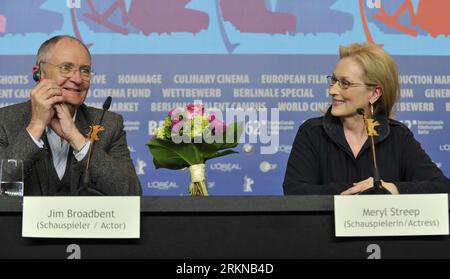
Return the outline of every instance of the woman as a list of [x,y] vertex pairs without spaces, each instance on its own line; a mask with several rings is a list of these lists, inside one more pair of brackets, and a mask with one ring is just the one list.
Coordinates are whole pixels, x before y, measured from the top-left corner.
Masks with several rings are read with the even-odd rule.
[[340,58],[332,75],[328,77],[329,89],[332,104],[324,116],[307,120],[298,130],[288,162],[284,182],[284,193],[288,195],[311,194],[358,194],[367,189],[373,187],[373,163],[371,145],[364,123],[364,117],[356,111],[363,108],[366,118],[372,116],[381,125],[374,127],[379,136],[374,137],[377,163],[382,186],[392,194],[417,193],[449,193],[450,182],[436,166],[414,138],[410,130],[403,124],[390,118],[394,104],[398,101],[400,89],[397,66],[393,58],[380,47],[370,44],[353,44],[347,47],[340,47]]

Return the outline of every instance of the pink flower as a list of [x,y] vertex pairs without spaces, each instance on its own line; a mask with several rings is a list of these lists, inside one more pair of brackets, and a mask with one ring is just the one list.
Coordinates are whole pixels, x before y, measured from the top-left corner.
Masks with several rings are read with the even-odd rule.
[[226,130],[226,126],[225,122],[219,119],[214,119],[210,124],[212,129],[213,129],[215,134],[219,134]]
[[209,113],[208,120],[210,123],[212,122],[217,118],[215,113],[214,112],[210,112],[212,113]]
[[174,133],[179,133],[179,131],[183,128],[185,121],[183,120],[174,120],[171,125],[171,132]]
[[169,111],[168,115],[171,119],[173,121],[177,121],[179,120],[179,116],[182,115],[183,111],[182,109],[178,108],[174,108],[170,111]]
[[203,116],[204,112],[204,108],[202,105],[196,104],[188,104],[186,108],[187,108],[187,118],[190,120],[197,116]]

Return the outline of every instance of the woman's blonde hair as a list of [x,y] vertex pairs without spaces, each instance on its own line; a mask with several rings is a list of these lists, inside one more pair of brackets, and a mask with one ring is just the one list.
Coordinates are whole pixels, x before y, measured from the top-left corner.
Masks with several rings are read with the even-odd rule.
[[362,81],[367,84],[375,84],[381,87],[382,93],[381,97],[373,104],[375,113],[382,114],[389,116],[392,114],[392,110],[395,104],[399,100],[400,94],[400,89],[398,68],[396,63],[390,55],[380,47],[376,45],[367,43],[355,43],[348,46],[340,46],[339,51],[340,58],[349,57],[353,58],[362,66],[364,73]]

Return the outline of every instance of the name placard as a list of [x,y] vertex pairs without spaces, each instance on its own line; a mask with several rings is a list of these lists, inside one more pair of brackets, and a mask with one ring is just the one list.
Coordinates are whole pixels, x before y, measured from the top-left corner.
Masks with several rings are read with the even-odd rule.
[[396,236],[419,235],[448,235],[449,231],[448,198],[448,194],[430,194],[408,195],[372,195],[350,196],[334,196],[335,216],[335,229],[337,237],[374,236]]
[[133,197],[127,196],[125,197],[23,197],[23,210],[22,237],[53,238],[140,238],[140,196]]

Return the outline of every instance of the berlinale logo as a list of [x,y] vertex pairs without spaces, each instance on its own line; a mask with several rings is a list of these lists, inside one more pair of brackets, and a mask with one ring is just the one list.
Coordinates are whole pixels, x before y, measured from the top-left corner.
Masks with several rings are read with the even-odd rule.
[[71,9],[77,8],[78,9],[82,8],[81,7],[81,0],[67,0],[66,3],[67,7]]
[[136,174],[139,175],[145,175],[145,173],[144,169],[147,165],[147,163],[146,162],[142,160],[138,157],[136,161],[137,163],[135,169],[136,167]]
[[381,8],[381,0],[367,0],[366,3],[367,7],[371,9],[377,8],[377,9]]
[[243,191],[246,192],[253,192],[253,190],[251,186],[256,182],[250,177],[246,175],[245,174],[244,180]]

